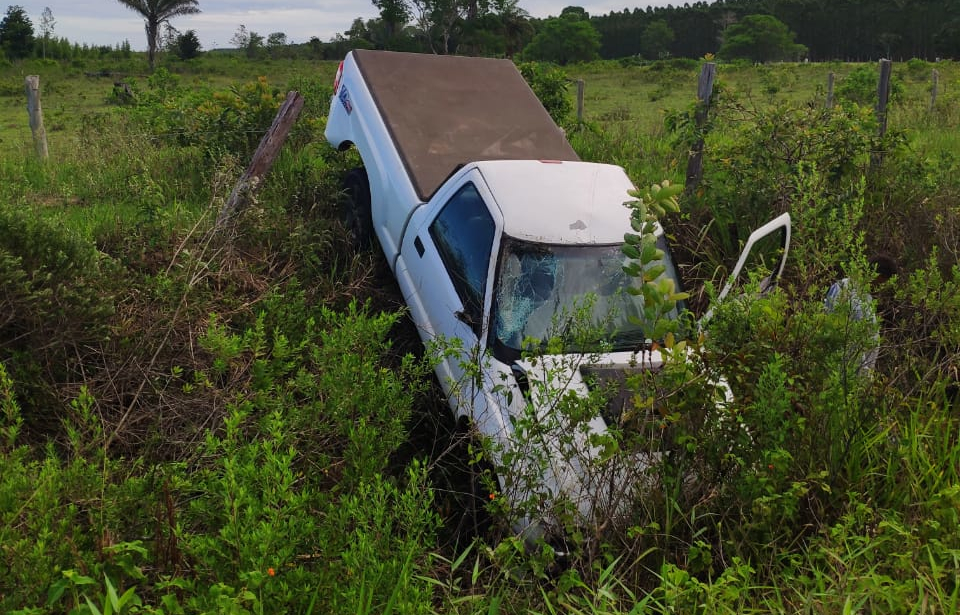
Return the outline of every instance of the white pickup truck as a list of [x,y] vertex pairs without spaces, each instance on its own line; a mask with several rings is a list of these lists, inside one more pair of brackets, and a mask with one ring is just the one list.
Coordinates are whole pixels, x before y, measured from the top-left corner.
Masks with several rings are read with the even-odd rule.
[[[427,346],[439,339],[457,342],[440,357],[437,374],[455,417],[468,421],[493,442],[495,461],[523,465],[516,431],[519,417],[546,417],[551,411],[534,384],[548,380],[564,391],[585,392],[597,378],[623,370],[656,367],[662,360],[632,316],[641,312],[643,299],[624,291],[634,280],[624,273],[621,247],[631,227],[628,203],[633,185],[621,167],[581,161],[510,60],[356,50],[349,53],[337,72],[325,136],[336,149],[356,147],[365,167],[348,174],[344,184],[354,206],[350,215],[354,233],[362,239],[373,233],[397,279],[412,319]],[[588,430],[538,440],[538,489],[549,496],[564,496],[584,519],[610,510],[610,478],[594,475],[582,455],[598,454],[588,432],[602,433],[607,427],[602,416],[590,418]],[[596,320],[607,329],[609,344],[601,354],[570,346],[535,361],[524,360],[525,343],[553,338],[587,296]],[[736,269],[742,267],[747,252],[759,237],[780,232],[785,260],[790,218],[785,214],[752,234]],[[510,482],[511,471],[502,473],[502,494],[518,501],[532,497],[530,483]],[[551,521],[527,513],[516,525],[528,538],[540,535]],[[680,287],[665,238],[659,233],[666,273]],[[779,276],[783,260],[772,269]]]

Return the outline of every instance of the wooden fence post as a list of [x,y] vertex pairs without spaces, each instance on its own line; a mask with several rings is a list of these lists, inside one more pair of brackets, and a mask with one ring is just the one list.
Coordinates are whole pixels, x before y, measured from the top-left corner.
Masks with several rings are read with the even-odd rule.
[[887,107],[889,98],[892,68],[892,61],[883,58],[880,62],[880,75],[878,85],[878,101],[876,110],[879,123],[879,136],[884,138],[887,127]]
[[230,196],[220,211],[216,224],[216,229],[220,230],[227,226],[249,202],[251,197],[259,188],[262,179],[269,171],[284,142],[304,105],[304,100],[300,92],[290,91],[280,108],[270,128],[261,141],[253,156],[250,164],[235,186]]
[[929,107],[929,111],[933,111],[935,107],[936,100],[938,92],[939,80],[939,71],[933,68],[932,73],[931,95]]
[[[883,58],[880,62],[880,74],[878,84],[878,98],[876,112],[879,126],[878,130],[878,134],[881,140],[885,136],[887,128],[887,107],[889,98],[892,69],[892,61]],[[873,154],[871,158],[871,166],[875,168],[881,164],[883,159],[883,153],[882,149]]]
[[834,92],[835,74],[834,72],[829,72],[827,80],[826,107],[829,109],[833,107]]
[[716,72],[716,63],[708,62],[703,65],[698,79],[697,106],[695,118],[695,125],[698,136],[696,141],[693,145],[689,155],[685,187],[685,192],[689,194],[694,191],[702,178],[702,172],[704,141],[703,128],[706,123]]
[[39,80],[39,75],[28,75],[25,80],[25,87],[27,98],[27,108],[29,116],[29,123],[32,132],[34,143],[38,156],[43,160],[48,159],[48,151],[46,135],[43,120],[40,97]]
[[583,123],[584,107],[584,93],[585,85],[584,80],[581,78],[577,80],[577,122],[579,126]]

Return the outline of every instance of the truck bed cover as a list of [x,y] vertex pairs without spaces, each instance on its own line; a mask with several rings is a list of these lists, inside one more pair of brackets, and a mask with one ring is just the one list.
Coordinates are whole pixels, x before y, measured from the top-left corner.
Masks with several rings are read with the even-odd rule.
[[575,161],[579,158],[510,60],[362,50],[353,50],[354,58],[391,135],[420,199],[427,201],[451,173],[464,163],[488,160],[554,160]]

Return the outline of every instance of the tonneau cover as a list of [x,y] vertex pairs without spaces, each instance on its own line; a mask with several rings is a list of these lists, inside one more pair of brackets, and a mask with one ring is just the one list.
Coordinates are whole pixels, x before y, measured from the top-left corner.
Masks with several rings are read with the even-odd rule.
[[451,173],[464,163],[487,160],[554,160],[577,161],[578,157],[511,61],[495,59],[363,50],[353,50],[354,58],[388,128],[420,198],[427,201]]

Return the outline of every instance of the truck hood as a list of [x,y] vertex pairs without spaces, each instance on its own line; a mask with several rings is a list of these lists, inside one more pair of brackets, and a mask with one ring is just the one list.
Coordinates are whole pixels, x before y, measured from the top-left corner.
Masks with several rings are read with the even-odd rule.
[[630,229],[630,210],[624,204],[635,199],[629,193],[634,187],[623,169],[615,165],[576,161],[499,160],[478,162],[474,165],[479,169],[503,215],[505,234],[520,239],[544,243],[583,244],[599,244],[622,243],[625,231]]

